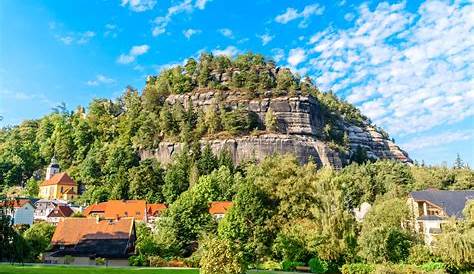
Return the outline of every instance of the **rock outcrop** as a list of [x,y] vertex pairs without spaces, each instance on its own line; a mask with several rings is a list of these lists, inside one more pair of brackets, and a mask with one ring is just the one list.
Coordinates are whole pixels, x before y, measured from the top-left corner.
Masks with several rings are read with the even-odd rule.
[[[215,153],[225,149],[229,150],[235,162],[238,163],[244,160],[253,159],[262,160],[266,155],[292,153],[302,164],[312,158],[319,166],[329,166],[340,168],[346,164],[350,156],[359,146],[365,149],[368,156],[377,159],[393,159],[408,163],[412,161],[407,154],[374,127],[367,123],[360,125],[351,124],[342,120],[338,121],[338,126],[341,131],[345,132],[348,138],[348,151],[339,151],[324,140],[323,128],[326,122],[319,101],[312,96],[303,96],[297,92],[292,96],[282,96],[276,97],[270,93],[264,95],[269,98],[257,99],[248,99],[245,92],[233,91],[209,91],[205,92],[196,92],[191,94],[171,95],[165,100],[170,104],[181,103],[186,109],[191,102],[194,108],[205,108],[211,106],[219,97],[219,103],[231,108],[243,107],[256,114],[259,123],[263,125],[266,112],[271,109],[277,121],[277,132],[235,137],[225,139],[201,140],[202,145],[209,144]],[[163,163],[169,163],[172,159],[173,155],[182,149],[182,144],[162,142],[157,149],[150,151],[141,151],[141,158],[156,157]]]

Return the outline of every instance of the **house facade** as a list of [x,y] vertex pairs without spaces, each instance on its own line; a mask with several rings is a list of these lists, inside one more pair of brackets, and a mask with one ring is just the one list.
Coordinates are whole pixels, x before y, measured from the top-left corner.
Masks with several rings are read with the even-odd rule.
[[14,225],[32,225],[34,220],[34,214],[35,208],[29,199],[16,199],[5,202],[2,202],[1,207],[7,207],[6,214],[10,216]]
[[46,222],[56,225],[60,222],[59,221],[63,219],[64,218],[69,217],[75,212],[67,205],[57,205],[47,216]]
[[59,222],[54,233],[51,241],[52,249],[44,256],[44,263],[53,264],[62,264],[67,263],[77,265],[97,265],[98,259],[105,260],[105,266],[127,266],[129,257],[134,254],[136,237],[134,219],[132,218],[123,218],[119,220],[101,220],[98,218],[65,218]]
[[436,236],[442,232],[442,227],[448,218],[452,217],[458,219],[463,219],[463,214],[462,213],[466,203],[474,198],[474,190],[454,191],[431,189],[421,191],[415,191],[410,193],[407,202],[413,215],[414,226],[416,231],[424,236],[425,243],[431,245],[436,240]]
[[52,210],[58,206],[59,205],[67,205],[66,201],[57,200],[53,200],[41,199],[37,201],[36,201],[35,205],[34,218],[35,221],[46,221],[48,216]]
[[78,198],[78,185],[68,174],[64,172],[60,172],[59,165],[54,157],[53,157],[50,164],[47,169],[46,174],[45,181],[40,184],[39,191],[39,197],[43,199],[53,200],[54,199],[60,200],[71,201]]

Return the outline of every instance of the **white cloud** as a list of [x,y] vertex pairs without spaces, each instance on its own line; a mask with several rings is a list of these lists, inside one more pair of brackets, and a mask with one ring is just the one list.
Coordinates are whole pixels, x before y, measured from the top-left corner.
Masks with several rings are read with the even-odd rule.
[[212,1],[210,0],[197,0],[195,4],[195,8],[196,7],[199,9],[203,10],[208,2]]
[[[166,29],[168,25],[171,21],[173,16],[174,16],[183,12],[187,12],[189,13],[193,11],[194,7],[192,4],[191,0],[184,0],[184,1],[176,5],[169,7],[165,16],[160,16],[156,17],[153,21],[154,25],[152,29],[152,34],[153,36],[157,36],[166,32]],[[205,6],[205,1],[203,1]]]
[[274,61],[278,63],[279,62],[284,59],[285,56],[284,51],[283,49],[279,48],[275,48],[271,50],[271,51],[273,55],[272,57]]
[[224,36],[231,39],[234,39],[234,36],[232,30],[231,30],[227,28],[221,28],[223,29],[219,29],[219,32]]
[[316,78],[316,83],[324,90],[331,89],[340,94],[345,94],[348,100],[359,105],[362,109],[376,124],[385,128],[391,133],[405,135],[425,131],[437,126],[456,123],[474,115],[474,50],[474,32],[474,5],[466,5],[460,2],[428,1],[421,4],[415,13],[407,11],[404,4],[391,4],[384,2],[372,10],[365,3],[359,7],[351,28],[336,30],[331,27],[316,34],[308,40],[312,48],[305,50],[309,56],[308,69]]
[[156,1],[154,0],[122,0],[121,5],[122,6],[124,7],[128,5],[131,10],[137,12],[141,12],[149,10],[152,10],[156,4]]
[[117,25],[113,24],[107,24],[104,26],[105,28],[104,36],[106,37],[110,37],[115,38],[118,36],[118,29]]
[[257,35],[257,37],[261,39],[262,43],[263,47],[264,46],[270,42],[272,39],[273,41],[274,36],[272,36],[268,34],[264,34],[262,35]]
[[97,86],[101,84],[110,84],[115,83],[115,79],[110,78],[105,76],[101,74],[97,74],[95,79],[86,81],[88,82],[85,83],[90,86]]
[[144,54],[147,53],[150,48],[148,45],[144,44],[145,45],[141,45],[133,46],[130,50],[128,54],[122,54],[118,57],[117,62],[121,64],[128,64],[134,62],[136,59],[136,57]]
[[287,61],[290,65],[294,67],[298,66],[300,63],[305,61],[307,57],[304,49],[300,48],[295,48],[290,50],[289,55],[287,59]]
[[349,12],[350,13],[346,13],[344,16],[344,19],[347,21],[352,21],[355,17],[355,15],[353,13]]
[[201,30],[195,29],[190,29],[192,28],[185,30],[183,30],[183,35],[188,39],[190,39],[193,35],[201,33]]
[[413,138],[409,141],[400,146],[409,151],[415,151],[431,147],[436,147],[460,141],[470,140],[474,139],[474,132],[470,130],[457,130],[459,131],[444,132],[439,134]]
[[309,22],[309,18],[313,15],[322,15],[324,12],[325,8],[322,6],[318,4],[314,4],[306,6],[305,6],[303,10],[300,12],[299,11],[293,8],[287,8],[287,10],[283,13],[275,17],[275,21],[282,24],[286,24],[291,21],[298,19],[302,19],[298,26],[298,27],[303,28],[307,27]]
[[57,34],[56,38],[64,44],[66,45],[79,44],[79,45],[86,44],[94,37],[95,37],[96,33],[92,31],[87,31],[83,32],[72,32],[67,35],[62,36]]
[[232,57],[236,55],[240,52],[235,46],[229,46],[224,49],[215,49],[212,51],[213,55],[223,55],[227,56]]

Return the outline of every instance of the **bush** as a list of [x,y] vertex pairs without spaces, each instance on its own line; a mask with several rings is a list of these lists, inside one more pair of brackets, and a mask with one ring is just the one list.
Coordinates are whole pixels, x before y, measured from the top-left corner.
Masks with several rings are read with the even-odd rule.
[[97,257],[99,258],[95,258],[95,264],[98,265],[105,265],[106,261],[106,259],[104,258]]
[[69,255],[65,255],[64,258],[64,264],[70,264],[74,262],[75,258],[73,256]]
[[413,246],[410,248],[410,253],[408,259],[409,264],[421,265],[428,262],[432,261],[433,256],[431,252],[428,247],[422,244],[418,244]]
[[151,267],[164,267],[168,266],[168,261],[158,256],[150,256],[148,259],[150,268]]
[[310,268],[311,273],[324,273],[328,271],[328,263],[318,258],[313,258],[309,260],[308,264]]
[[272,260],[268,260],[260,264],[258,264],[256,268],[258,269],[265,270],[280,270],[282,269],[280,263],[277,262]]
[[306,265],[302,262],[288,261],[283,261],[281,264],[281,266],[282,270],[287,271],[295,271],[297,267]]
[[446,270],[446,266],[444,263],[440,262],[427,262],[429,263],[425,263],[418,267],[424,271],[429,272],[431,272],[437,270]]
[[[129,257],[128,262],[130,266],[146,266],[148,265],[148,261],[146,256],[139,254],[141,255],[137,255]],[[97,259],[96,260],[97,262]]]
[[357,263],[353,263],[355,264],[346,264],[342,266],[341,270],[342,274],[367,274],[371,273],[375,270],[375,266],[371,264]]
[[395,264],[381,264],[376,267],[374,274],[423,274],[424,272],[413,265]]

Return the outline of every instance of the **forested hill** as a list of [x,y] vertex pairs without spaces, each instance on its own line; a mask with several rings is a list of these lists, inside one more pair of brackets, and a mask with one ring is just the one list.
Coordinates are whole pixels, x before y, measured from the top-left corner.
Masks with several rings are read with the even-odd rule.
[[[260,55],[246,54],[232,58],[202,54],[198,60],[189,59],[185,65],[164,70],[159,75],[148,77],[143,93],[129,86],[118,99],[94,99],[87,108],[78,107],[72,112],[63,105],[56,108],[51,114],[36,120],[27,120],[17,126],[3,128],[0,132],[0,181],[3,187],[24,184],[30,178],[41,178],[43,170],[54,154],[59,161],[62,169],[67,171],[78,181],[89,186],[98,186],[114,181],[120,181],[131,173],[139,177],[164,171],[150,163],[154,160],[140,161],[153,155],[159,160],[159,156],[152,153],[166,147],[169,153],[170,143],[176,154],[188,154],[190,168],[200,159],[202,140],[209,141],[212,149],[221,148],[222,161],[242,162],[250,159],[236,158],[235,153],[230,152],[215,140],[237,140],[232,147],[242,146],[237,151],[251,151],[256,158],[279,152],[278,148],[290,147],[301,163],[313,159],[317,164],[341,167],[353,161],[362,162],[369,158],[385,158],[411,162],[407,155],[390,140],[387,133],[373,125],[356,107],[337,98],[332,92],[320,92],[309,78],[302,79],[288,69],[276,67],[275,63]],[[115,184],[116,197],[120,197],[120,184]],[[252,147],[255,143],[266,144],[264,148]],[[140,192],[139,184],[134,191]]]

